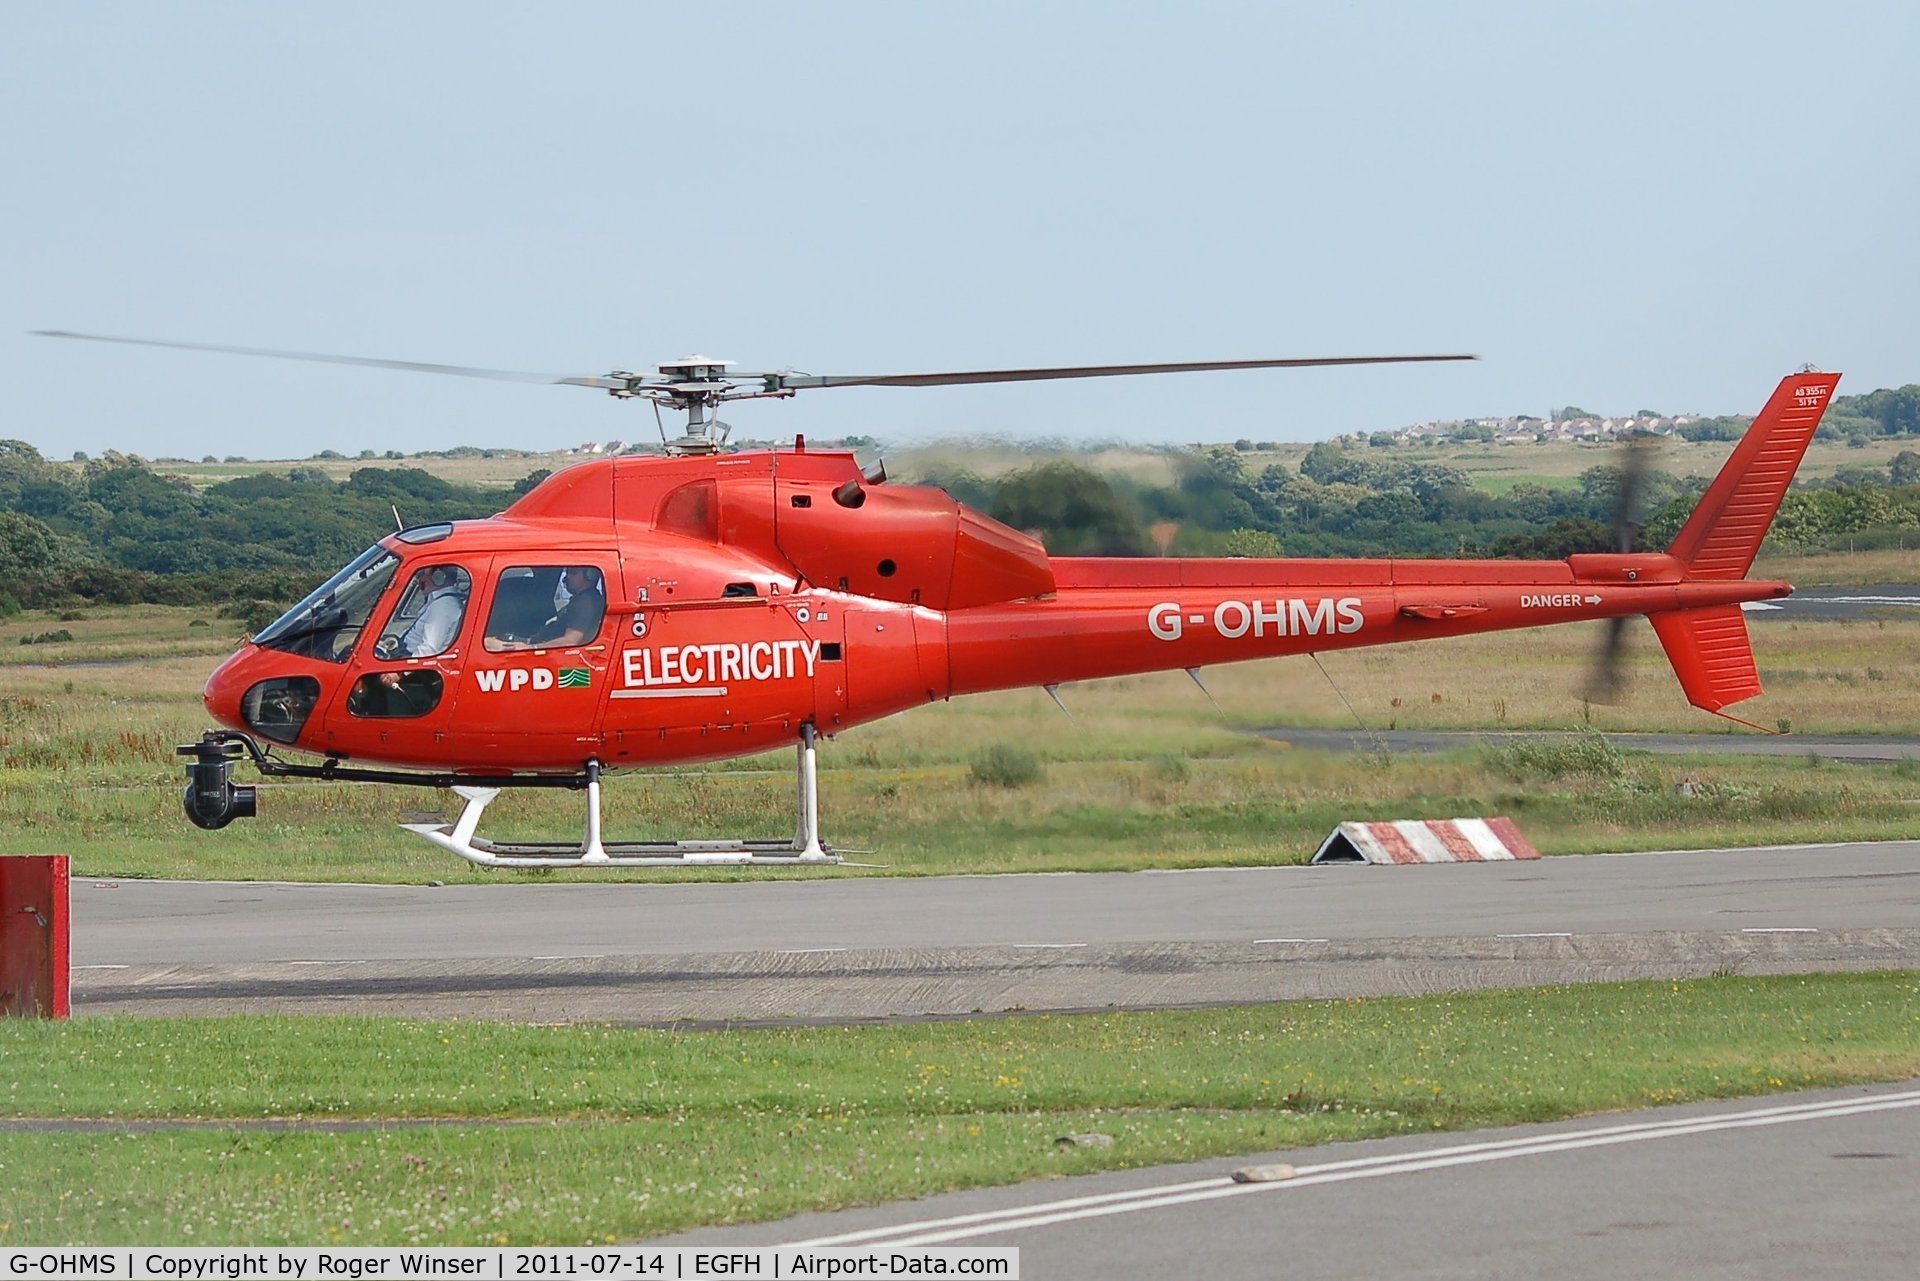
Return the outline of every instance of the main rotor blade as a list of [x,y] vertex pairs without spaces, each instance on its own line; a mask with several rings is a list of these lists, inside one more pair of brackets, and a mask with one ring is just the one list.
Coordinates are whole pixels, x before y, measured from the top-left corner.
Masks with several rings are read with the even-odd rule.
[[330,354],[300,352],[272,349],[111,336],[56,330],[30,331],[37,336],[181,349],[250,356],[348,365],[526,383],[579,385],[602,388],[624,387],[624,382],[601,378],[569,376]]
[[1473,360],[1478,356],[1461,354],[1324,357],[1263,360],[1164,363],[893,375],[821,376],[788,373],[732,374],[733,378],[765,380],[773,390],[852,386],[930,386],[1032,381],[1185,372]]
[[[731,373],[725,381],[761,382],[767,392],[839,386],[931,386],[1032,381],[1182,372],[1476,360],[1476,355],[1452,354],[1330,357],[1072,367],[895,375],[819,376],[789,372]],[[398,370],[506,381],[630,391],[653,380],[594,376],[561,375],[299,351],[114,336],[58,330],[39,330],[30,332],[40,336]],[[657,383],[663,389],[683,385],[685,380],[663,377]]]

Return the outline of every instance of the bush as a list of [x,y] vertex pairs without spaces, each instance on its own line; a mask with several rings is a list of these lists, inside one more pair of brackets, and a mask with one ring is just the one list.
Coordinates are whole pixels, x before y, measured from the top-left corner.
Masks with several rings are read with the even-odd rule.
[[1163,782],[1174,783],[1184,782],[1190,777],[1191,769],[1188,761],[1185,757],[1173,754],[1163,754],[1153,758],[1147,763],[1152,776]]
[[993,746],[974,760],[970,768],[970,779],[975,784],[1013,789],[1034,784],[1042,779],[1044,771],[1039,759],[1031,752],[1023,748],[1003,744]]
[[20,645],[32,645],[50,643],[69,642],[73,640],[73,636],[70,630],[63,628],[56,631],[47,631],[31,636],[23,634],[19,639]]
[[1490,767],[1517,781],[1544,779],[1585,778],[1616,780],[1625,775],[1626,759],[1623,753],[1601,733],[1587,729],[1567,738],[1545,739],[1521,738],[1486,748],[1486,759]]

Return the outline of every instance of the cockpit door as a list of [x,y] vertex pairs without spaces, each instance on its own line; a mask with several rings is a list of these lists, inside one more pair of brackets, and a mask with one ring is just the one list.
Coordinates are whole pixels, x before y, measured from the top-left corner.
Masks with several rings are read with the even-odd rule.
[[323,728],[327,746],[345,755],[372,754],[394,762],[430,766],[447,762],[446,736],[473,629],[473,570],[470,561],[418,560],[387,590],[353,649],[347,679],[328,708]]
[[[486,597],[457,691],[454,718],[462,759],[497,761],[500,770],[520,768],[579,769],[587,759],[604,757],[601,727],[613,641],[620,619],[607,606],[607,595],[620,581],[614,558],[610,554],[539,551],[495,556],[486,576]],[[589,610],[589,593],[598,599]]]

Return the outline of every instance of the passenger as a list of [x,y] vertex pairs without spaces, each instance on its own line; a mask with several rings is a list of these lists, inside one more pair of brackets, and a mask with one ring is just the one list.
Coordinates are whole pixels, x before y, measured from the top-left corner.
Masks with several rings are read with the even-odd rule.
[[585,644],[598,634],[605,612],[606,604],[599,572],[591,567],[572,566],[565,569],[562,580],[570,596],[556,615],[550,618],[526,641],[489,641],[488,649],[519,650],[537,648],[564,648]]

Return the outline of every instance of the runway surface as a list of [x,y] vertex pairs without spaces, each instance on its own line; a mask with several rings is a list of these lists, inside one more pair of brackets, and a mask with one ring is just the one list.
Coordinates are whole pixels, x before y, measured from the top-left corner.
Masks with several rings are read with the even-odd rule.
[[[710,1229],[661,1240],[660,1245],[831,1245],[879,1252],[930,1245],[1018,1246],[1022,1275],[1047,1279],[1204,1276],[1220,1281],[1302,1278],[1553,1277],[1563,1281],[1614,1281],[1618,1277],[1781,1278],[1911,1278],[1920,1247],[1920,1080],[1900,1084],[1691,1105],[1533,1126],[1390,1139],[957,1193],[917,1201],[736,1228]],[[1295,1166],[1293,1178],[1273,1183],[1234,1183],[1232,1169],[1277,1161]]]
[[1908,584],[1859,586],[1828,586],[1797,589],[1792,596],[1777,601],[1753,602],[1743,607],[1756,622],[1771,619],[1853,619],[1906,616],[1920,607],[1920,586]]
[[555,884],[446,887],[77,881],[73,888],[76,1013],[375,1012],[532,1020],[695,1021],[836,1021],[1022,1011],[1163,1007],[1667,976],[1920,966],[1920,841],[1551,859],[1517,864],[1238,869],[1164,873],[787,880],[718,884]]

